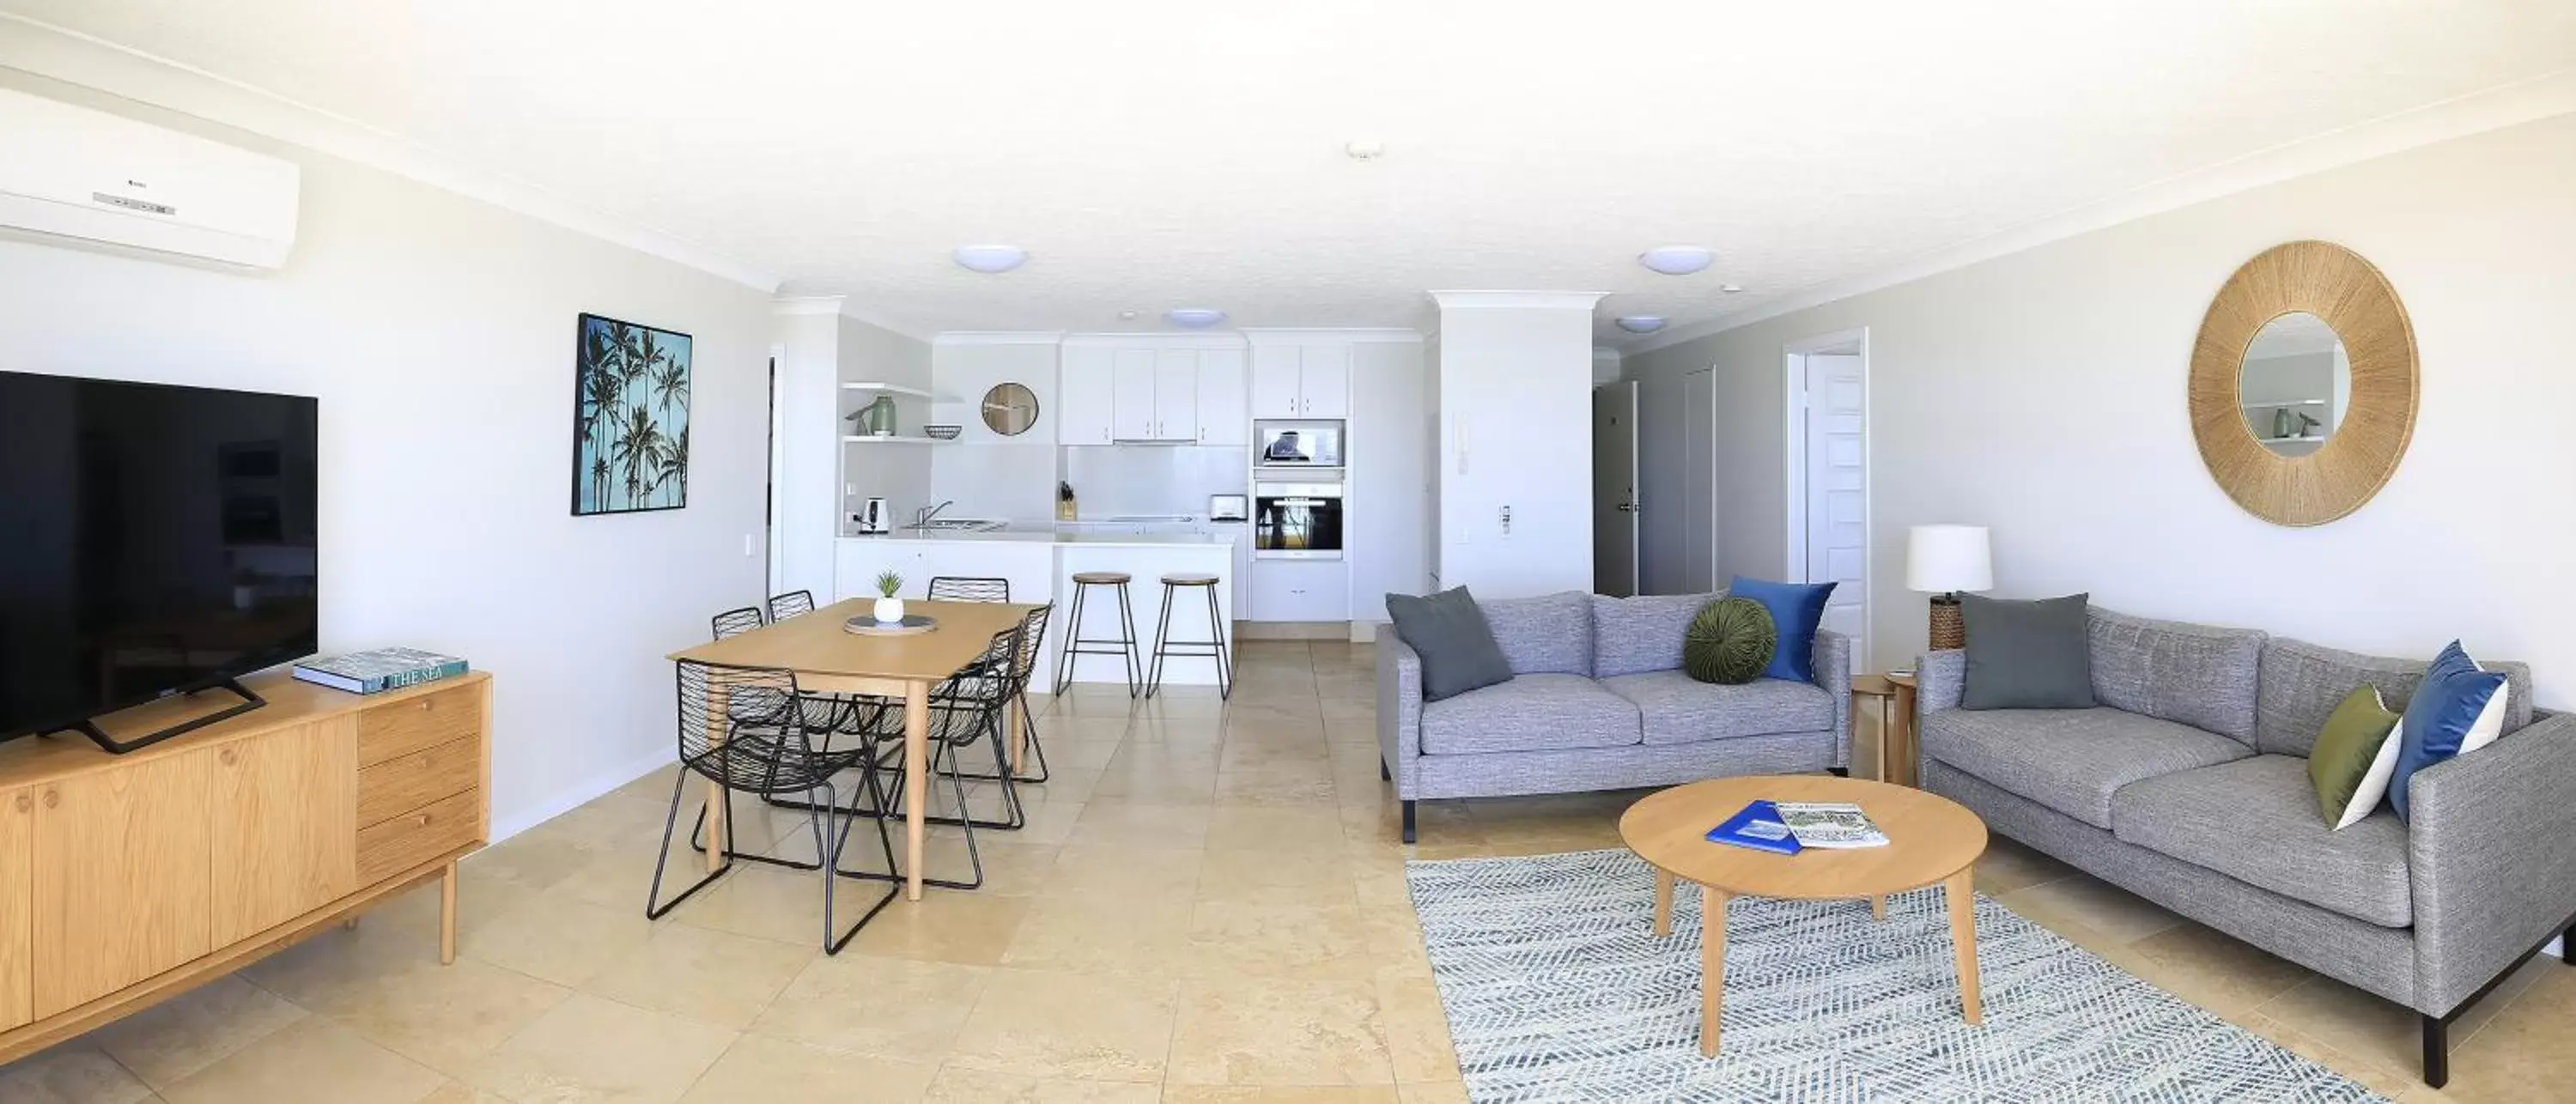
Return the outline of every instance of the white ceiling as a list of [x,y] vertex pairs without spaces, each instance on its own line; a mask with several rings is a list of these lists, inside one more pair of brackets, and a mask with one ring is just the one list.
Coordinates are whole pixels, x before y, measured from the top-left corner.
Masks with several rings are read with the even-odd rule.
[[[1608,290],[1598,330],[1604,345],[1635,344],[1609,318],[1646,312],[1698,327],[1818,285],[1884,269],[2285,144],[2576,66],[2576,4],[2544,0],[2206,0],[1552,3],[1313,0],[1261,5],[1123,0],[1030,3],[639,0],[222,0],[0,0],[2,9],[219,75],[409,139],[465,165],[508,176],[779,276],[787,294],[844,294],[863,312],[911,331],[1150,328],[1169,306],[1217,306],[1238,326],[1416,326],[1427,318],[1429,288]],[[1632,263],[1640,249],[1673,242],[1713,246],[1718,264],[1694,277],[1657,277]],[[958,270],[948,250],[971,241],[1022,245],[1033,261],[1000,278]],[[1364,163],[1343,155],[1350,140],[1383,142],[1386,156]]]

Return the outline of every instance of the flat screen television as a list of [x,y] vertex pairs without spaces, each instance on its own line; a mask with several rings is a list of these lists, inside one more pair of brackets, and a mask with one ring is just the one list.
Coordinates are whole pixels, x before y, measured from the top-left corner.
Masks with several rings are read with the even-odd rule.
[[[310,397],[0,372],[0,739],[76,727],[91,718],[168,695],[226,686],[243,674],[308,656],[317,648],[317,401]],[[102,731],[87,729],[92,738],[114,747]]]

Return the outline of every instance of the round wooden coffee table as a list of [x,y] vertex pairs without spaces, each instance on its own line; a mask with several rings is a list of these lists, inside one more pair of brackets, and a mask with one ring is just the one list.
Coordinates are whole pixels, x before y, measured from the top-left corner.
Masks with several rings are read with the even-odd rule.
[[[1939,883],[1944,886],[1965,1021],[1982,1022],[1975,955],[1973,865],[1988,844],[1984,823],[1966,808],[1929,792],[1865,780],[1826,776],[1751,776],[1707,780],[1667,789],[1641,799],[1624,813],[1619,824],[1624,843],[1656,870],[1655,934],[1669,935],[1676,879],[1702,886],[1702,1009],[1700,1048],[1705,1056],[1717,1053],[1724,974],[1725,905],[1731,897],[1744,895],[1792,899],[1869,899],[1875,917],[1884,919],[1886,895]],[[1708,841],[1705,834],[1755,800],[1856,803],[1891,841],[1885,847],[1839,850],[1811,848],[1794,855],[1782,855]]]

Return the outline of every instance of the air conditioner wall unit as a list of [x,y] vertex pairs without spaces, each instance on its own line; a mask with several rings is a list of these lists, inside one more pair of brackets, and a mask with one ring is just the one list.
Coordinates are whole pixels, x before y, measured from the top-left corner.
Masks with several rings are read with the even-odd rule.
[[264,269],[281,267],[294,244],[300,196],[300,169],[292,162],[103,112],[0,88],[0,227]]

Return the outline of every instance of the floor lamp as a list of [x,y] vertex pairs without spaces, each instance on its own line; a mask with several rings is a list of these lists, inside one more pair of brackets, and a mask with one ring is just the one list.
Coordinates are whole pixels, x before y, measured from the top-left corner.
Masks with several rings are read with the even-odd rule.
[[1993,588],[1988,528],[1980,526],[1937,524],[1912,526],[1909,531],[1906,580],[1908,590],[1930,594],[1928,646],[1935,651],[1964,648],[1966,636],[1959,594],[1963,592],[1982,592]]

